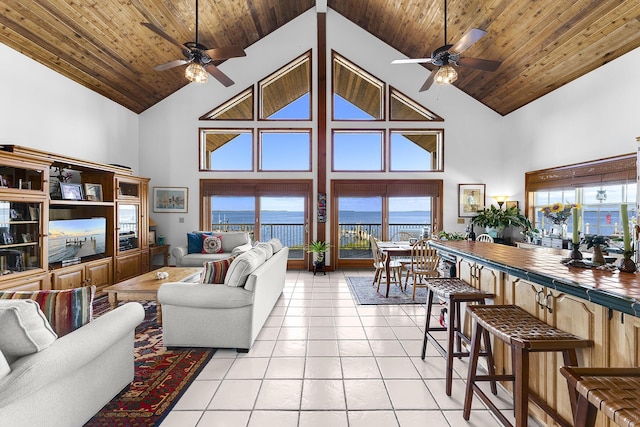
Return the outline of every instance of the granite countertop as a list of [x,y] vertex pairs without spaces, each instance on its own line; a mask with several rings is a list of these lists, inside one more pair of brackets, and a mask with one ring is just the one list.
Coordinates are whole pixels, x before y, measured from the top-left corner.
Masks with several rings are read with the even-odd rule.
[[432,241],[430,245],[444,252],[460,257],[467,258],[517,277],[561,291],[625,313],[640,317],[640,273],[627,273],[589,268],[569,267],[560,261],[569,256],[569,251],[550,248],[535,248],[527,249],[491,243],[463,241]]

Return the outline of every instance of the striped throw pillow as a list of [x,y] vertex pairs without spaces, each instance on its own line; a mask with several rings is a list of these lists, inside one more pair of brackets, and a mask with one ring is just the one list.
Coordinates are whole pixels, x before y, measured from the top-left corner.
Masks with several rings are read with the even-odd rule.
[[92,320],[92,303],[94,298],[96,286],[86,286],[83,287],[65,290],[18,291],[0,291],[0,299],[31,299],[37,302],[52,328],[59,337],[63,336],[88,323]]
[[231,263],[235,257],[231,257],[226,259],[209,261],[204,264],[204,269],[201,275],[200,283],[207,284],[223,284],[227,272]]

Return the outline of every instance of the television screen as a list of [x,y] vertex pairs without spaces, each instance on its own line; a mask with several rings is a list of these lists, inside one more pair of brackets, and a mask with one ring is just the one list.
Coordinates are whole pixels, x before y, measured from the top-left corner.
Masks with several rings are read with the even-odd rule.
[[106,244],[106,218],[89,218],[87,219],[53,220],[49,222],[49,257],[48,262],[51,263],[105,253]]

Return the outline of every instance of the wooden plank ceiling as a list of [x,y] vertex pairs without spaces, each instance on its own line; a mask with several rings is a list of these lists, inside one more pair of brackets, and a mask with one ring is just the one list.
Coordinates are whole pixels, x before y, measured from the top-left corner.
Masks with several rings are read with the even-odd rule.
[[[161,72],[152,70],[155,65],[182,58],[177,48],[139,24],[150,21],[181,42],[193,41],[195,32],[195,0],[189,0],[0,0],[0,41],[56,71],[138,113],[143,111],[187,84],[183,67]],[[448,0],[447,42],[454,43],[472,27],[487,30],[487,35],[465,52],[464,56],[498,60],[504,63],[493,73],[460,68],[456,86],[487,106],[504,115],[640,46],[640,2],[627,0]],[[327,0],[329,7],[409,57],[429,57],[432,51],[444,44],[443,2],[430,0]],[[315,0],[201,0],[199,42],[211,48],[236,44],[246,48],[314,6]],[[429,73],[425,66],[425,80]]]

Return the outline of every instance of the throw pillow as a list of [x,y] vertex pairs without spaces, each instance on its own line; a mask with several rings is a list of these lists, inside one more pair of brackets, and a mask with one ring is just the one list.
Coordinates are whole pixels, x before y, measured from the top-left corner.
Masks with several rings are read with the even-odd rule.
[[264,242],[257,245],[256,248],[261,248],[265,249],[266,253],[266,258],[267,260],[272,257],[274,252],[273,250],[273,246],[269,243],[268,242]]
[[201,253],[213,254],[222,253],[222,239],[218,236],[202,235],[202,249]]
[[204,263],[204,269],[201,275],[200,283],[207,284],[223,284],[228,270],[230,265],[235,258],[235,257],[225,259],[221,260],[217,260],[211,261]]
[[250,274],[257,268],[265,262],[265,250],[260,250],[256,251],[256,247],[235,258],[230,266],[224,281],[225,285],[233,287],[243,287],[245,284]]
[[187,234],[187,248],[189,254],[194,253],[202,253],[203,245],[202,247],[203,242],[202,235],[211,235],[211,233],[204,233],[196,231]]
[[92,320],[92,303],[94,298],[96,286],[88,286],[78,288],[63,290],[19,291],[0,291],[0,300],[5,299],[31,299],[37,302],[49,323],[58,336],[63,336],[88,323]]
[[58,338],[36,302],[32,300],[16,301],[5,300],[0,302],[0,349],[10,363],[21,357],[38,352],[48,347]]
[[273,248],[273,253],[277,253],[279,251],[283,248],[283,246],[281,242],[278,238],[273,238],[268,241],[268,242]]
[[0,379],[8,375],[11,371],[10,367],[6,359],[2,353],[1,349],[0,351]]

